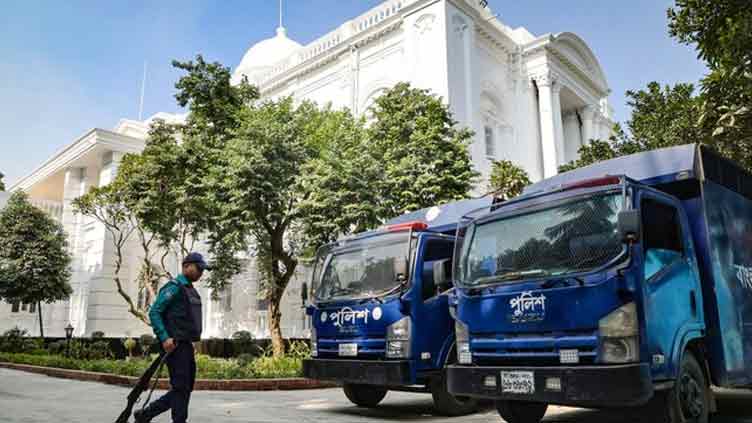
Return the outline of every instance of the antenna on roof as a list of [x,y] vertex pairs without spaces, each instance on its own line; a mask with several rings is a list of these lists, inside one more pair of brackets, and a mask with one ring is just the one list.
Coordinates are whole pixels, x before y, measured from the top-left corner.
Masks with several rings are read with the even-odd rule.
[[145,92],[145,86],[147,74],[147,63],[148,62],[144,61],[143,76],[141,88],[141,91],[139,107],[138,120],[140,121],[142,120],[143,108]]

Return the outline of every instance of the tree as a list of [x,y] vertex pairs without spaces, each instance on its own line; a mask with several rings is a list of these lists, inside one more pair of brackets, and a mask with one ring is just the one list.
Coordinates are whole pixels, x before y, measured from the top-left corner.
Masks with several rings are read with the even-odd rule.
[[748,169],[752,169],[752,10],[748,0],[719,0],[715,1],[691,0],[676,0],[674,7],[668,10],[669,31],[679,42],[696,47],[700,59],[706,62],[709,72],[702,81],[702,116],[701,123],[705,129],[713,135],[713,144],[720,152],[742,164]]
[[522,193],[523,189],[531,183],[529,176],[526,171],[512,162],[507,160],[500,160],[492,162],[492,169],[490,174],[488,190],[494,194],[496,198],[503,200],[508,200]]
[[449,109],[438,97],[423,89],[412,88],[408,83],[399,83],[376,99],[370,111],[373,121],[368,129],[368,140],[370,153],[383,167],[383,182],[380,186],[382,216],[391,217],[434,205],[465,198],[478,175],[473,169],[468,147],[473,135],[469,129],[458,127]]
[[282,297],[301,259],[309,255],[317,247],[342,235],[371,228],[387,218],[411,210],[466,197],[475,176],[467,149],[470,132],[456,128],[446,105],[426,91],[412,89],[406,84],[400,84],[376,100],[370,128],[363,128],[364,120],[354,119],[348,111],[333,111],[304,101],[297,104],[290,98],[263,101],[245,108],[239,114],[240,125],[228,146],[225,184],[217,191],[228,192],[237,214],[241,212],[248,220],[240,225],[248,228],[269,303],[270,330],[275,354],[284,353],[280,323]]
[[0,191],[5,191],[5,185],[3,181],[4,175],[1,171],[0,174]]
[[68,249],[66,235],[61,224],[54,220],[41,210],[33,206],[24,192],[18,191],[12,194],[6,206],[0,213],[0,297],[7,302],[20,302],[39,305],[39,314],[40,335],[44,336],[41,307],[42,302],[49,303],[67,299],[73,291],[68,282],[71,276],[70,265],[71,259]]
[[199,240],[206,240],[218,270],[210,273],[208,284],[216,293],[241,269],[236,253],[245,249],[244,230],[227,210],[226,192],[216,189],[224,175],[224,146],[231,133],[237,126],[237,111],[258,96],[257,90],[244,82],[235,87],[230,84],[230,70],[217,63],[207,63],[200,55],[195,61],[173,62],[174,66],[189,72],[176,82],[178,104],[190,108],[186,124],[167,124],[158,120],[152,125],[144,150],[139,154],[126,154],[120,162],[117,175],[109,185],[92,189],[74,203],[78,211],[101,222],[108,231],[115,250],[114,282],[130,313],[148,325],[148,301],[136,301],[129,295],[120,274],[127,254],[126,245],[136,238],[142,250],[139,276],[135,282],[146,298],[154,299],[158,281],[173,277],[166,260],[170,254],[179,258],[192,251]]
[[559,171],[565,171],[588,165],[592,163],[638,152],[694,142],[709,143],[710,137],[700,124],[702,99],[695,94],[694,85],[681,83],[671,86],[662,86],[656,82],[650,82],[645,90],[627,91],[628,103],[632,110],[631,118],[626,121],[627,132],[623,130],[620,125],[616,126],[614,135],[607,140],[593,140],[579,149],[579,159],[560,167]]

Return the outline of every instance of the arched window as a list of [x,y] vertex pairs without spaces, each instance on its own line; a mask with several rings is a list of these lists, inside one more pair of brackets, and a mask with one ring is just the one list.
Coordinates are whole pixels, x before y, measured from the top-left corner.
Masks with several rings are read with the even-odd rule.
[[502,111],[501,102],[497,96],[487,90],[481,93],[481,99],[480,103],[483,128],[483,146],[485,156],[490,160],[498,160],[504,158],[504,151],[508,151],[513,141],[513,127],[505,122],[502,115]]

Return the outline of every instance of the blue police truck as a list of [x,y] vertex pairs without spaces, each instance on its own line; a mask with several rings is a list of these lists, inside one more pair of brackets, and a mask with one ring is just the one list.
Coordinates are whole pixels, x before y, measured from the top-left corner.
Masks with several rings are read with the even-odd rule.
[[706,422],[716,406],[710,386],[752,387],[752,175],[703,146],[685,145],[622,157],[564,173],[532,185],[517,199],[467,215],[460,225],[455,270],[456,295],[451,302],[456,329],[458,363],[448,368],[448,390],[454,395],[495,400],[499,413],[509,423],[540,422],[549,404],[602,408],[651,404],[642,410],[662,413],[653,421]]
[[[456,362],[454,323],[448,311],[448,292],[452,287],[450,275],[457,219],[467,212],[491,202],[487,199],[475,199],[427,209],[404,215],[390,221],[381,229],[352,236],[323,247],[318,251],[311,284],[312,295],[307,310],[312,322],[312,359],[304,361],[305,377],[341,382],[348,400],[359,406],[374,407],[384,398],[388,390],[430,392],[433,396],[436,410],[445,415],[462,415],[476,410],[476,399],[451,396],[446,389],[445,369],[448,364]],[[304,286],[304,302],[308,300],[308,287]]]

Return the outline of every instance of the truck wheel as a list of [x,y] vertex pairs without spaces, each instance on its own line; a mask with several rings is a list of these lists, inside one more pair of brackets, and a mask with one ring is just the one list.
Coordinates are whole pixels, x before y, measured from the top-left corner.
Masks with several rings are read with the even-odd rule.
[[346,396],[350,401],[356,405],[363,407],[370,408],[374,407],[380,403],[386,395],[387,389],[376,386],[370,385],[348,384],[344,384],[343,389]]
[[476,412],[478,407],[478,400],[469,397],[459,396],[455,396],[448,392],[446,381],[446,376],[434,378],[431,384],[431,391],[435,408],[440,414],[451,417],[467,415]]
[[710,398],[709,385],[702,368],[692,352],[686,352],[682,359],[680,371],[674,388],[664,394],[665,408],[669,415],[669,422],[674,423],[705,423],[709,422]]
[[549,404],[532,402],[512,401],[496,401],[496,407],[501,417],[508,423],[539,423],[545,415]]

